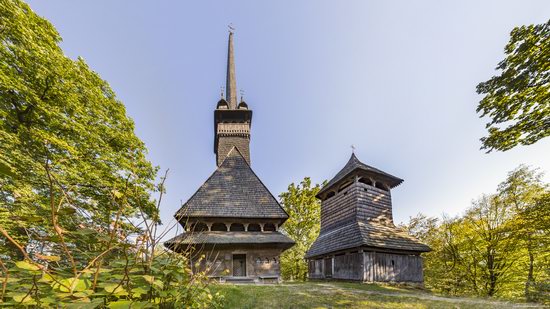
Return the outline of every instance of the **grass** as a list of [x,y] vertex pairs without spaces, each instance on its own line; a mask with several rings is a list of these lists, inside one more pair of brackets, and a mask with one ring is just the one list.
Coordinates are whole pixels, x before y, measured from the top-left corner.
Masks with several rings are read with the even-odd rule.
[[478,308],[482,309],[499,308],[536,307],[536,305],[518,304],[482,299],[441,297],[422,290],[412,288],[384,286],[373,284],[367,284],[343,282],[307,282],[305,283],[297,283],[274,285],[235,285],[223,284],[211,286],[214,292],[219,292],[225,296],[224,302],[225,308]]

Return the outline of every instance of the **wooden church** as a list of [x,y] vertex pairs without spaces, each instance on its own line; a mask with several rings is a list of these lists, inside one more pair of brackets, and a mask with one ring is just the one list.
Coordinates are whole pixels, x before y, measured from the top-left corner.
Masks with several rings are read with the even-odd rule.
[[353,153],[345,167],[321,189],[317,196],[321,201],[321,227],[320,234],[306,254],[308,262],[308,277],[312,279],[333,279],[354,280],[368,282],[423,282],[423,269],[421,253],[431,251],[428,247],[394,226],[392,214],[391,190],[401,184],[403,180],[359,161]]
[[165,242],[166,247],[177,252],[193,251],[191,264],[194,270],[206,271],[209,276],[221,281],[246,282],[280,282],[280,268],[279,257],[282,252],[294,245],[294,241],[279,232],[281,225],[288,219],[288,215],[251,168],[250,151],[249,147],[252,112],[244,101],[237,102],[235,68],[233,46],[233,34],[230,30],[228,45],[226,96],[219,101],[214,112],[214,152],[216,156],[217,169],[178,211],[174,216],[184,229],[183,233]]

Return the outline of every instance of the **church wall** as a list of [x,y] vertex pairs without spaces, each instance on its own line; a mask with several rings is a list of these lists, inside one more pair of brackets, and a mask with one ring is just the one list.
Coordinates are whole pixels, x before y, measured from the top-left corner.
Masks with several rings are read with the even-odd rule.
[[[250,278],[269,277],[280,277],[280,259],[281,249],[269,249],[227,249],[211,251],[203,250],[204,259],[199,263],[198,267],[193,266],[193,271],[206,271],[208,276],[218,278],[229,277],[233,277],[233,255],[238,254],[246,254],[246,277]],[[193,264],[197,264],[198,258],[193,261]]]
[[[365,272],[366,281],[387,282],[423,282],[423,268],[422,257],[415,255],[406,255],[383,253],[370,253],[370,258],[366,252],[365,257],[365,261],[369,261],[373,267],[367,267],[371,272]],[[372,278],[374,280],[368,280]]]
[[386,223],[393,223],[391,196],[390,192],[371,186],[360,183],[357,183],[357,190],[358,200],[357,209],[357,217],[358,221],[368,222],[369,221],[386,221]]
[[[308,260],[308,278],[313,279],[329,279],[352,280],[368,282],[423,282],[423,267],[422,258],[418,255],[399,254],[374,252],[357,252],[337,255],[329,255],[324,258],[319,258]],[[326,259],[332,259],[332,263],[326,263]],[[331,271],[325,268],[332,264]]]
[[337,279],[356,280],[363,280],[363,253],[356,252],[358,253],[351,253],[342,255],[338,255],[334,256],[333,260],[334,266],[334,270],[331,278]]
[[325,264],[324,265],[323,259],[312,259],[308,261],[308,278],[313,279],[320,279],[325,278],[324,272],[324,268]]
[[235,145],[238,149],[245,159],[250,166],[250,156],[249,145],[250,141],[249,137],[243,136],[220,136],[218,140],[217,152],[217,164],[219,167],[229,152]]
[[347,222],[354,220],[356,216],[356,204],[358,196],[357,193],[357,189],[354,184],[343,190],[332,197],[322,201],[321,210],[321,233],[324,233],[342,225]]

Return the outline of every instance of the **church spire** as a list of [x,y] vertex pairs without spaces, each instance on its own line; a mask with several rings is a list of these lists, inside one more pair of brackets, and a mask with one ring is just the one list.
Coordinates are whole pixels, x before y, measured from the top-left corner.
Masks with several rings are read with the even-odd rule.
[[234,61],[233,40],[233,32],[234,28],[231,26],[229,26],[228,52],[227,68],[226,89],[226,100],[228,103],[230,109],[237,109],[237,90],[236,86],[235,65]]

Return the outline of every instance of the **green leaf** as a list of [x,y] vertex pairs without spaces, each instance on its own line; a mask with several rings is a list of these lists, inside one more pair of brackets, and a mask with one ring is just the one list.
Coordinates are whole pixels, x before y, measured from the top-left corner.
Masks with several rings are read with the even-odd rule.
[[76,210],[74,208],[70,207],[64,207],[58,211],[58,215],[72,215],[76,213]]
[[149,283],[152,284],[154,281],[154,276],[146,275],[141,276]]
[[0,161],[0,175],[3,174],[12,177],[16,176],[15,175],[12,171],[10,167],[4,163]]
[[158,287],[158,289],[163,289],[164,285],[164,283],[163,282],[159,280],[155,280],[153,283],[153,286]]
[[139,298],[140,296],[148,293],[148,290],[147,290],[142,287],[138,287],[136,288],[135,288],[131,290],[134,295],[134,296]]
[[71,293],[76,292],[80,292],[88,289],[91,285],[91,281],[88,279],[66,278],[68,279],[63,279],[58,282],[60,283],[54,282],[54,287],[56,287],[60,292]]
[[34,255],[39,259],[40,259],[52,262],[60,261],[61,259],[61,257],[59,256],[51,256],[39,254],[38,253]]
[[26,270],[31,270],[36,271],[41,269],[35,264],[33,264],[25,260],[23,261],[19,261],[15,263],[16,267]]
[[121,198],[123,195],[123,193],[122,193],[117,190],[112,190],[112,194],[117,198]]
[[70,304],[69,304],[65,307],[68,309],[94,309],[103,304],[104,302],[103,298],[97,298],[90,301],[89,300],[85,302],[78,302]]
[[12,297],[15,302],[22,303],[27,303],[33,300],[31,296],[26,293],[18,293],[16,294],[12,294]]
[[131,308],[131,306],[133,302],[129,300],[117,300],[119,301],[111,302],[108,304],[108,308],[116,309],[120,309]]
[[117,284],[108,284],[110,285],[106,285],[104,288],[106,292],[111,293],[117,295],[126,295],[128,294],[121,285]]

